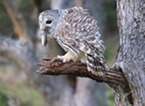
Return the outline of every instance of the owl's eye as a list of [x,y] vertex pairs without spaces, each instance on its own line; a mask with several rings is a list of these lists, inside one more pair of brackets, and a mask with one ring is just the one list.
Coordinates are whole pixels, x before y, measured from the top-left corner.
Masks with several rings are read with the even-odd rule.
[[52,20],[48,20],[47,19],[46,24],[51,24],[52,22]]

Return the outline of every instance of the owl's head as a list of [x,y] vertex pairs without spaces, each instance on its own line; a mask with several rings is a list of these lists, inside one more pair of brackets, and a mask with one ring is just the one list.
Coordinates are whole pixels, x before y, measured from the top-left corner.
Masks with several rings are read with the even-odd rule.
[[45,46],[47,43],[47,36],[53,38],[55,38],[56,34],[55,36],[55,32],[57,27],[58,22],[59,24],[60,17],[61,13],[60,15],[60,10],[47,10],[42,12],[41,12],[39,16],[39,24],[41,36],[42,45]]

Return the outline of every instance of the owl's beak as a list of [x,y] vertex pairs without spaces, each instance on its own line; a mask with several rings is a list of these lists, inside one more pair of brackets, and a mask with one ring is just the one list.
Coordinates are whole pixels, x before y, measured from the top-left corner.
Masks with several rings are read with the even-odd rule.
[[41,40],[42,46],[46,46],[47,42],[47,32],[45,26],[40,26],[40,27]]
[[46,46],[47,42],[47,33],[45,31],[41,36],[41,40],[42,46]]

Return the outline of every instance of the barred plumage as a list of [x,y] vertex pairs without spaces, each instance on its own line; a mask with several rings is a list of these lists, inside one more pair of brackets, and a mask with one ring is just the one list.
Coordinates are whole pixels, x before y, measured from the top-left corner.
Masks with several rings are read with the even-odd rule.
[[43,12],[39,15],[39,20],[40,30],[42,34],[42,41],[43,45],[45,45],[47,40],[46,37],[47,36],[54,38],[65,51],[69,53],[63,56],[57,56],[65,62],[72,60],[76,61],[80,60],[82,62],[87,64],[88,71],[90,71],[99,74],[99,71],[104,71],[108,69],[108,67],[105,61],[103,54],[105,48],[104,47],[103,42],[100,38],[101,34],[100,36],[98,25],[97,27],[97,22],[89,13],[87,9],[84,9],[80,7],[73,7],[73,8],[61,10],[47,10]]

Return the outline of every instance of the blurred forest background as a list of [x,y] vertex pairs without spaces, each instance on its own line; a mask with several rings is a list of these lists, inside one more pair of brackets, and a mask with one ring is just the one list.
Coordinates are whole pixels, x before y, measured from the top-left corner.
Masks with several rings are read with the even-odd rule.
[[57,55],[64,54],[64,51],[53,41],[49,41],[49,45],[45,48],[41,46],[38,22],[38,16],[40,12],[47,9],[56,8],[68,8],[74,6],[81,6],[85,8],[89,9],[91,15],[93,15],[98,21],[99,27],[106,46],[105,57],[110,67],[114,61],[117,52],[118,42],[118,33],[116,15],[116,4],[115,0],[0,0],[0,106],[73,106],[74,103],[77,106],[114,106],[114,102],[113,91],[109,86],[103,83],[98,83],[94,81],[87,78],[82,78],[71,76],[57,76],[39,75],[36,71],[38,67],[37,65],[40,60],[44,58],[53,57]]

